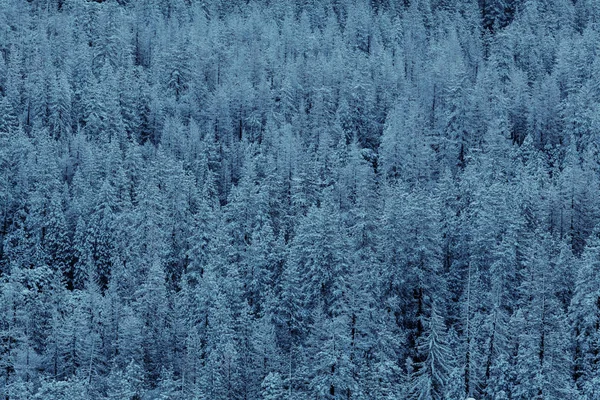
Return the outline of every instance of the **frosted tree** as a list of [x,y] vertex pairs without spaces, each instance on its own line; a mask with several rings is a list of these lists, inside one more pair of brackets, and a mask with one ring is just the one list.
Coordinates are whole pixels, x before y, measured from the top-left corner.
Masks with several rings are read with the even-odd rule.
[[598,308],[597,295],[600,288],[594,271],[599,267],[599,246],[597,234],[595,230],[592,237],[585,249],[581,260],[577,266],[575,292],[570,305],[569,311],[575,344],[574,373],[575,381],[580,389],[588,396],[594,396],[596,392],[595,385],[596,379],[596,353],[593,349],[598,341],[598,331],[596,322],[598,318]]
[[435,302],[431,307],[430,316],[426,317],[423,322],[424,328],[424,333],[417,344],[417,349],[422,361],[415,364],[415,370],[411,378],[411,398],[422,400],[432,400],[444,398],[449,373],[449,369],[452,364],[452,355],[447,343],[446,334],[446,329],[441,315],[436,308]]
[[136,310],[142,321],[144,328],[142,331],[143,367],[145,373],[145,377],[151,381],[157,382],[161,372],[161,367],[167,365],[167,361],[171,355],[164,351],[169,348],[170,323],[169,318],[170,310],[167,296],[165,270],[159,259],[155,260],[149,267],[145,281],[136,293],[137,306]]
[[281,375],[278,373],[269,373],[263,380],[261,385],[262,391],[262,400],[282,400],[286,398],[286,394]]
[[520,396],[539,396],[545,398],[560,398],[575,394],[570,374],[571,366],[569,354],[571,347],[567,339],[567,331],[568,325],[565,311],[554,294],[554,289],[557,285],[553,278],[560,274],[554,263],[542,255],[549,246],[541,240],[549,240],[540,234],[540,241],[536,242],[530,250],[523,274],[522,285],[520,289],[522,305],[513,317],[516,330],[521,332],[518,336],[518,346],[516,370],[518,376],[513,393]]

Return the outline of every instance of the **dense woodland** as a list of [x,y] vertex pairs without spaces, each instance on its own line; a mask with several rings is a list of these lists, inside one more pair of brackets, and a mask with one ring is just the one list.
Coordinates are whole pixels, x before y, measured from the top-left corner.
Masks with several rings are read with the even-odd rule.
[[0,0],[0,397],[7,400],[294,399],[527,400],[600,400],[600,2],[594,0],[107,0]]

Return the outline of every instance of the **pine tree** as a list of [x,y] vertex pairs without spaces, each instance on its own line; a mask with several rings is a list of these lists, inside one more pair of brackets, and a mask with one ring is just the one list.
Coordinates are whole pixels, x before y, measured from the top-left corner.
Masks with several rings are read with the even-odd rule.
[[73,96],[69,80],[64,72],[52,79],[51,84],[49,98],[49,124],[52,135],[55,139],[67,140],[72,131],[73,122],[72,119],[72,100]]
[[[212,281],[211,286],[212,295],[210,308],[207,317],[207,338],[206,359],[202,376],[203,393],[215,399],[235,399],[240,398],[240,355],[237,350],[236,341],[236,334],[233,328],[234,322],[232,312],[226,304],[226,298],[222,290],[214,286],[216,282]],[[207,280],[213,278],[209,276]]]
[[528,258],[523,274],[521,293],[521,306],[514,316],[514,325],[519,333],[517,337],[518,345],[516,368],[517,379],[515,383],[514,394],[518,396],[525,396],[545,398],[560,398],[564,396],[571,396],[575,393],[572,384],[570,359],[569,355],[570,345],[567,339],[567,319],[563,308],[555,297],[553,277],[559,272],[552,271],[555,267],[547,255],[550,247],[547,237],[539,233],[541,240],[535,243]]
[[161,367],[166,366],[171,355],[165,350],[170,349],[169,345],[170,321],[169,317],[170,311],[166,287],[166,280],[164,268],[160,260],[155,260],[149,267],[145,281],[136,293],[136,313],[140,318],[143,324],[141,345],[143,350],[143,367],[146,379],[150,382],[158,382],[161,371]]
[[331,316],[326,316],[319,306],[314,313],[312,331],[307,341],[310,363],[307,367],[307,377],[310,381],[309,388],[314,397],[335,399],[352,397],[357,390],[357,384],[354,380],[352,362],[350,358],[350,322],[346,315],[342,314]]
[[46,221],[44,240],[45,253],[48,255],[48,262],[51,267],[61,272],[67,282],[68,287],[73,288],[73,264],[72,243],[63,209],[62,200],[57,193],[52,196],[50,203],[50,209]]
[[133,361],[131,361],[126,367],[124,371],[117,369],[112,370],[109,376],[109,380],[111,384],[108,390],[108,399],[130,399],[134,400],[141,399],[143,394],[143,382],[144,380],[142,368]]
[[451,352],[448,346],[446,335],[446,330],[443,319],[434,302],[430,311],[430,316],[424,319],[424,333],[417,344],[417,348],[422,361],[416,364],[412,379],[411,398],[422,400],[432,400],[443,399],[445,395],[448,382],[448,377],[452,363]]
[[598,354],[596,350],[598,335],[597,322],[600,317],[598,307],[597,294],[600,288],[595,271],[600,265],[598,235],[596,230],[585,249],[581,260],[577,268],[577,274],[574,294],[569,309],[572,333],[575,341],[574,374],[575,382],[580,390],[589,397],[593,397],[596,392],[595,385],[597,378],[596,367]]
[[13,107],[9,101],[6,96],[2,96],[2,98],[0,101],[0,115],[2,115],[2,118],[0,118],[0,132],[2,136],[7,138],[17,133],[20,124],[17,116]]
[[262,400],[282,400],[286,398],[286,394],[284,388],[283,381],[279,373],[269,373],[263,380],[261,384],[262,392]]

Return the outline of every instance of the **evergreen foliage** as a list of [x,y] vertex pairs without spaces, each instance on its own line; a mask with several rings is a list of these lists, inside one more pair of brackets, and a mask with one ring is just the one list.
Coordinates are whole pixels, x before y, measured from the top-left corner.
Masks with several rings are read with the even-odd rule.
[[28,399],[346,399],[600,399],[600,84],[600,6],[594,0],[214,0],[0,0],[0,397],[5,400]]

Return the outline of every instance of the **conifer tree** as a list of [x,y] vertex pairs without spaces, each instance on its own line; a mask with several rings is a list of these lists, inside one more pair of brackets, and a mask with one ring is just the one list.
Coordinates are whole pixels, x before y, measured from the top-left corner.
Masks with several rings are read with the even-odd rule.
[[436,308],[435,302],[431,307],[430,316],[424,319],[424,333],[417,344],[417,348],[421,357],[422,361],[415,365],[415,370],[412,377],[411,398],[422,400],[431,400],[444,398],[448,377],[452,363],[451,355],[446,336],[446,329],[441,314]]

